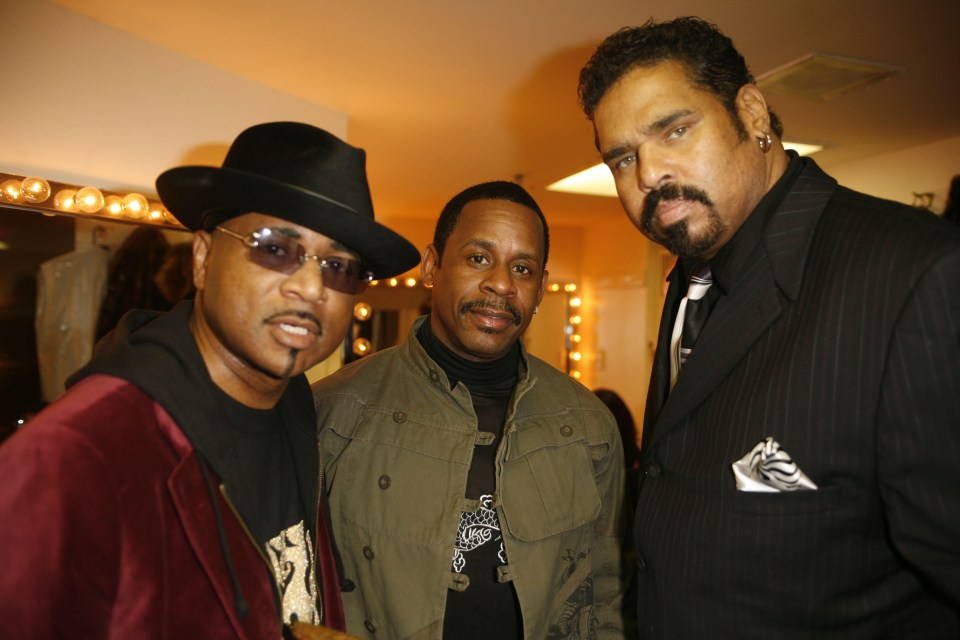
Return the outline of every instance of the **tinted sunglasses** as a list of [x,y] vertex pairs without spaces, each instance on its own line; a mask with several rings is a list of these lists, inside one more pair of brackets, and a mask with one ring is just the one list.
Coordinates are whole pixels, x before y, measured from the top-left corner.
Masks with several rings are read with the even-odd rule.
[[373,273],[364,269],[358,260],[340,257],[321,258],[317,255],[307,255],[304,248],[297,240],[274,229],[264,228],[245,235],[237,233],[218,225],[216,229],[243,242],[250,250],[247,258],[255,264],[277,272],[292,275],[308,260],[316,260],[319,266],[324,287],[352,295],[361,293],[373,279]]

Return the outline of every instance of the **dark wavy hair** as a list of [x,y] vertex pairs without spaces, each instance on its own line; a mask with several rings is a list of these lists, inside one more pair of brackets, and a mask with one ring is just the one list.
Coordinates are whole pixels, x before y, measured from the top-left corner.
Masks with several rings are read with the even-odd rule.
[[[736,108],[736,97],[741,86],[756,83],[742,55],[736,49],[731,39],[723,34],[715,25],[694,17],[682,17],[666,22],[658,23],[651,19],[642,26],[624,28],[607,37],[600,45],[580,72],[578,90],[579,102],[588,119],[592,120],[597,105],[606,93],[623,75],[637,67],[650,67],[669,61],[676,61],[684,66],[692,83],[713,93],[725,106],[743,139],[747,134]],[[769,113],[771,130],[782,139],[783,127],[779,118],[771,109]]]
[[518,183],[506,181],[492,181],[469,187],[452,198],[444,207],[437,222],[434,234],[433,243],[440,262],[447,242],[456,227],[463,209],[468,203],[478,200],[506,200],[527,207],[536,213],[540,220],[543,232],[543,268],[546,267],[549,250],[549,230],[544,214],[532,196]]

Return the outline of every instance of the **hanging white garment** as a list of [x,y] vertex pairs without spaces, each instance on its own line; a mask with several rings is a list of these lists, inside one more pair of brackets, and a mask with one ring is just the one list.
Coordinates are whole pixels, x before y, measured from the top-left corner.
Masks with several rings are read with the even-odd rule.
[[42,398],[47,402],[51,402],[64,392],[66,378],[90,360],[93,351],[95,328],[100,307],[106,288],[110,253],[102,247],[96,246],[55,257],[41,264],[38,273],[35,327]]

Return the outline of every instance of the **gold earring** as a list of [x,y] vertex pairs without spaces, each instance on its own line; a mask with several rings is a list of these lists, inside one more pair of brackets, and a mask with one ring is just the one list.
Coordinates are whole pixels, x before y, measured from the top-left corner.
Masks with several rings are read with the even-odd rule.
[[763,132],[763,136],[758,140],[760,148],[763,153],[767,153],[772,146],[772,139],[768,132],[764,130]]

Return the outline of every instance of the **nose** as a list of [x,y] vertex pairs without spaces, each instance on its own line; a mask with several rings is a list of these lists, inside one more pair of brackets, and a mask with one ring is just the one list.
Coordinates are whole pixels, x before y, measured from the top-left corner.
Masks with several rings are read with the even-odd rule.
[[637,152],[637,179],[641,189],[645,194],[666,183],[675,179],[672,166],[666,154],[655,145],[646,144],[641,146]]
[[481,287],[485,293],[492,293],[501,297],[508,297],[516,294],[516,285],[514,281],[513,274],[508,264],[495,265],[488,270],[485,277],[482,282]]
[[322,274],[319,262],[319,256],[306,256],[303,262],[296,271],[284,278],[281,284],[281,292],[286,296],[298,297],[309,302],[317,302],[326,298],[326,288],[323,283]]

